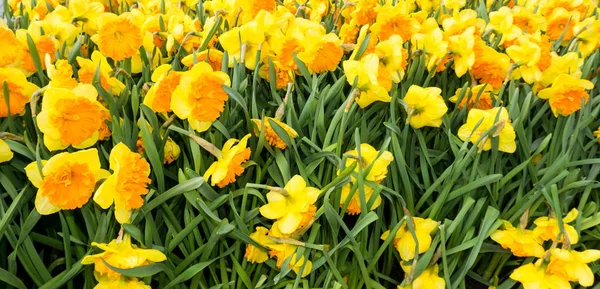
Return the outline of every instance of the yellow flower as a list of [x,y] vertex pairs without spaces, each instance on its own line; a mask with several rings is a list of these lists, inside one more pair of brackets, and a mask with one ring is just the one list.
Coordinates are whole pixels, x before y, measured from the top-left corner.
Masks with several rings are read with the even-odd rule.
[[403,64],[405,57],[402,50],[403,41],[401,37],[397,35],[392,35],[387,40],[379,42],[376,46],[374,53],[379,57],[380,65],[379,67],[387,70],[390,75],[392,79],[395,83],[399,83],[404,76],[404,66]]
[[140,208],[143,204],[144,200],[142,196],[148,193],[148,185],[151,181],[148,177],[150,173],[150,167],[148,163],[140,154],[133,152],[123,143],[118,143],[111,151],[109,160],[110,162],[110,169],[113,170],[113,174],[105,180],[95,193],[93,198],[95,202],[104,209],[108,209],[114,202],[115,206],[115,216],[118,222],[122,224],[130,222],[131,210]]
[[[263,263],[269,259],[268,253],[248,243],[245,253],[244,257],[251,263]],[[268,247],[275,244],[272,240],[267,237],[269,231],[266,227],[256,226],[256,231],[250,234],[250,238],[258,243],[264,247]]]
[[44,135],[44,143],[48,149],[52,151],[64,149],[71,145],[76,148],[86,148],[92,146],[98,141],[100,130],[103,125],[105,119],[109,116],[107,111],[97,99],[97,90],[91,85],[85,84],[77,87],[71,90],[60,88],[48,88],[44,94],[42,102],[42,109],[37,118],[37,123],[40,130]]
[[543,247],[540,243],[544,243],[532,231],[527,229],[515,228],[510,222],[503,220],[505,230],[495,230],[490,236],[493,240],[500,244],[505,249],[509,249],[513,255],[520,257],[536,257],[540,258],[544,255],[545,251]]
[[143,104],[160,113],[169,112],[171,111],[171,101],[172,95],[177,86],[179,85],[182,73],[176,71],[172,71],[172,66],[169,64],[163,64],[155,69],[151,78],[154,84],[148,91],[144,99]]
[[450,36],[448,39],[449,41],[449,47],[453,55],[454,65],[455,72],[458,77],[462,77],[473,65],[475,62],[475,55],[473,47],[475,41],[473,33],[475,32],[474,27],[468,27],[464,32],[459,35]]
[[422,50],[426,53],[427,59],[427,67],[428,71],[435,69],[439,61],[444,58],[448,50],[448,42],[444,40],[443,33],[434,18],[429,18],[424,21],[423,26],[430,25],[434,25],[436,27],[425,33],[420,33],[414,34],[411,40],[412,45],[417,49]]
[[[474,107],[478,109],[485,110],[493,108],[493,101],[494,99],[492,95],[492,86],[485,84],[480,84],[473,87],[468,87],[466,92],[463,97],[461,101],[457,106],[458,109],[462,109],[467,103],[468,110]],[[455,95],[449,98],[449,101],[456,103],[462,91],[462,87],[456,90]],[[475,106],[475,101],[477,102]]]
[[364,108],[376,101],[390,102],[391,100],[387,90],[380,84],[378,79],[379,67],[379,57],[375,54],[368,54],[359,61],[353,60],[347,60],[342,63],[347,82],[352,86],[356,82],[355,88],[361,93],[356,98],[356,103],[362,108]]
[[518,45],[514,44],[507,48],[506,52],[511,59],[519,66],[517,70],[525,82],[530,84],[541,79],[543,73],[537,65],[538,61],[540,61],[541,54],[541,50],[540,46],[525,36],[520,36],[518,39]]
[[550,249],[551,255],[550,262],[548,265],[548,271],[563,277],[565,279],[572,282],[578,282],[581,286],[588,287],[594,285],[594,275],[591,269],[587,264],[588,263],[594,262],[600,258],[600,250],[585,250],[581,252],[556,248]]
[[164,147],[164,158],[163,163],[166,164],[170,164],[179,158],[181,151],[181,150],[177,143],[172,140],[169,136]]
[[521,282],[524,288],[525,289],[568,289],[572,288],[569,282],[561,276],[551,273],[546,270],[546,264],[543,264],[543,259],[539,259],[536,263],[528,263],[514,270],[510,277],[512,279]]
[[219,157],[217,161],[213,162],[204,175],[205,180],[211,179],[211,185],[214,186],[224,187],[230,183],[235,182],[236,176],[240,176],[244,171],[244,167],[242,166],[250,157],[251,152],[250,148],[247,148],[247,142],[251,135],[249,133],[239,141],[236,139],[230,139],[225,143],[221,152],[221,157]]
[[262,129],[263,123],[265,130],[264,134],[266,139],[270,145],[278,148],[283,150],[287,147],[286,143],[282,140],[272,127],[270,122],[273,121],[277,125],[283,129],[287,135],[291,138],[296,138],[298,135],[296,131],[292,128],[278,119],[276,118],[266,117],[262,120],[256,119],[251,120],[257,125],[257,131],[254,133],[258,136]]
[[73,73],[72,67],[67,60],[61,59],[56,61],[56,63],[52,64],[49,54],[46,54],[45,59],[48,77],[50,78],[49,87],[71,89],[75,88],[78,84],[77,80],[72,77]]
[[424,288],[431,289],[442,289],[446,288],[445,280],[438,275],[439,269],[438,263],[428,267],[410,284],[407,284],[403,286],[398,286],[397,289],[426,289]]
[[434,87],[423,88],[416,85],[411,85],[408,90],[403,100],[407,105],[408,117],[408,121],[413,128],[418,129],[425,126],[436,127],[440,127],[442,123],[442,118],[446,113],[448,109],[441,95],[441,89]]
[[8,144],[2,139],[0,139],[0,163],[10,161],[13,157],[14,154],[13,153]]
[[332,33],[324,34],[324,30],[322,33],[312,33],[317,31],[311,30],[304,40],[305,49],[301,52],[297,54],[298,59],[305,63],[308,69],[312,73],[322,73],[335,70],[342,58],[344,53],[342,47],[342,41],[336,34]]
[[108,277],[115,278],[122,277],[122,275],[114,271],[105,265],[103,260],[107,263],[114,267],[122,269],[129,269],[147,265],[166,260],[166,256],[161,252],[155,249],[141,249],[131,243],[131,239],[129,235],[125,235],[123,240],[112,240],[109,244],[103,243],[92,242],[92,245],[105,251],[98,254],[85,256],[82,260],[81,263],[85,265],[94,263],[95,277]]
[[179,118],[188,120],[192,128],[199,132],[206,131],[219,116],[224,109],[224,105],[228,98],[227,94],[222,87],[223,85],[230,86],[231,84],[229,77],[226,73],[219,71],[214,71],[210,65],[204,62],[195,65],[190,71],[184,72],[181,76],[179,84],[173,92],[170,106],[173,111]]
[[[399,253],[402,260],[404,261],[408,261],[414,258],[416,254],[420,254],[426,252],[431,246],[432,239],[430,234],[437,228],[438,224],[437,222],[431,219],[425,219],[417,217],[413,217],[414,225],[414,232],[417,238],[419,245],[417,252],[416,250],[416,243],[405,222],[401,225],[396,234],[393,242],[395,247]],[[380,238],[385,241],[389,236],[390,232],[388,229]]]
[[64,45],[71,46],[74,42],[80,31],[80,30],[71,23],[72,19],[72,16],[69,10],[65,7],[61,5],[57,5],[52,12],[48,14],[40,24],[44,32],[44,35],[47,35],[59,41],[57,47],[61,47]]
[[594,83],[584,79],[579,79],[568,74],[560,74],[555,79],[551,87],[539,91],[538,96],[540,99],[549,99],[549,104],[555,116],[561,115],[566,116],[581,109],[582,101],[585,105],[588,101],[589,95],[586,91],[594,88]]
[[[534,235],[538,238],[540,238],[545,241],[550,240],[555,240],[558,236],[560,232],[557,219],[556,217],[539,217],[533,222],[536,226],[533,231]],[[573,226],[566,224],[574,221],[578,215],[578,211],[574,207],[563,219],[564,233],[569,237],[570,244],[574,244],[578,243],[579,236],[576,230]],[[561,235],[559,242],[565,242],[564,235]]]
[[[479,149],[485,151],[490,150],[492,145],[491,138],[494,137],[499,137],[499,143],[498,150],[509,153],[513,153],[516,149],[516,134],[508,117],[508,111],[503,107],[496,107],[489,110],[471,109],[468,114],[467,121],[464,125],[459,128],[458,135],[460,139],[464,141],[468,140],[473,143],[476,143],[479,139],[483,137],[479,145]],[[496,131],[489,135],[485,135],[483,134],[495,125],[497,126]],[[481,122],[477,128],[474,127],[481,121]],[[498,121],[495,120],[499,114]]]
[[582,21],[575,24],[573,29],[575,32],[576,38],[578,45],[578,50],[582,55],[583,57],[587,57],[597,49],[599,42],[599,40],[597,36],[600,32],[600,21],[593,18],[587,18]]
[[[505,78],[508,72],[508,70],[511,64],[510,59],[506,54],[499,52],[492,48],[484,44],[483,44],[480,53],[476,49],[476,59],[471,69],[472,75],[482,83],[486,83],[495,89],[500,89]],[[476,45],[477,47],[477,40]]]
[[593,134],[596,138],[599,144],[600,142],[600,125],[597,130],[593,132]]
[[398,35],[403,39],[411,39],[412,35],[419,30],[419,22],[415,19],[411,18],[409,14],[411,10],[408,3],[404,1],[400,1],[393,7],[392,2],[388,2],[384,5],[376,8],[377,14],[376,21],[371,27],[372,37],[376,37],[381,41],[387,40],[393,35]]
[[292,234],[298,229],[308,224],[314,215],[316,208],[310,211],[310,207],[313,207],[320,193],[319,189],[312,187],[307,187],[305,180],[300,175],[295,175],[287,182],[284,188],[285,192],[273,190],[267,193],[267,197],[268,203],[264,205],[260,208],[260,212],[265,218],[278,220],[272,225],[277,227],[282,234]]
[[115,277],[108,277],[103,275],[95,274],[95,277],[98,283],[93,289],[151,289],[151,287],[143,282],[135,278],[123,276],[117,278]]
[[114,95],[119,95],[124,90],[125,86],[123,83],[113,76],[113,70],[102,53],[98,51],[94,51],[89,59],[78,57],[76,59],[80,67],[78,71],[79,81],[85,84],[92,84],[93,79],[97,69],[99,68],[100,72],[100,81],[101,85],[106,91],[110,92]]
[[268,48],[265,42],[265,23],[259,23],[256,19],[239,27],[235,27],[225,32],[218,37],[219,42],[228,54],[229,63],[228,63],[229,67],[233,67],[234,62],[244,62],[247,69],[255,70],[257,60],[256,57],[260,45],[261,51],[261,58],[266,56]]
[[98,17],[105,11],[104,5],[100,2],[84,0],[70,0],[68,4],[69,11],[72,13],[73,19],[72,23],[75,24],[83,29],[83,31],[89,35],[96,35],[98,28]]
[[[28,82],[25,75],[20,70],[13,68],[4,68],[0,67],[0,85],[6,84],[8,86],[10,107],[7,106],[6,97],[4,94],[4,88],[0,89],[0,118],[20,114],[24,112],[25,106],[30,100],[32,95],[38,88],[36,85]],[[7,51],[11,49],[3,49]]]
[[[35,25],[31,25],[28,30],[22,29],[18,29],[15,34],[21,45],[20,44],[21,53],[18,61],[15,66],[23,70],[28,76],[36,72],[36,68],[34,64],[32,53],[29,49],[28,40],[28,34],[35,44],[39,59],[44,59],[45,55],[48,53],[53,61],[55,58],[58,42],[50,36],[41,34],[40,31],[41,27],[41,23],[37,22]],[[45,69],[45,62],[41,62],[42,69]]]
[[91,38],[97,44],[100,51],[104,55],[118,61],[134,56],[142,45],[143,43],[143,35],[140,28],[133,20],[133,15],[129,12],[125,12],[125,13],[118,15],[111,13],[104,13],[98,16],[98,33]]
[[[280,269],[284,262],[284,261],[288,260],[288,267],[292,268],[292,270],[303,277],[307,276],[312,270],[312,262],[308,260],[303,256],[298,256],[296,252],[297,250],[297,246],[286,243],[274,243],[268,246],[270,250],[269,255],[277,258],[276,264]],[[269,235],[274,237],[281,238],[287,237],[278,231],[278,226],[273,226],[270,231]],[[305,267],[301,274],[299,273],[303,265]]]
[[70,210],[81,207],[87,203],[95,188],[96,182],[100,179],[106,177],[107,172],[100,169],[100,161],[98,156],[98,152],[95,148],[72,153],[64,152],[53,156],[48,161],[42,160],[42,164],[41,175],[37,162],[33,162],[25,168],[27,176],[31,182],[38,190],[35,201],[36,210],[42,215],[47,215],[52,214],[61,210]]
[[[4,19],[0,19],[0,47],[6,48],[1,50],[0,55],[0,67],[4,67],[14,62],[22,51],[16,48],[20,47],[20,43],[17,39],[13,31],[7,27]],[[5,49],[7,48],[12,48],[10,49]]]
[[[365,180],[379,183],[384,180],[388,172],[388,166],[394,159],[390,151],[384,151],[378,158],[379,151],[367,143],[362,143],[360,146],[360,162],[357,166],[354,171],[358,173],[360,168],[358,166],[361,165],[363,173],[369,166],[373,165],[367,176],[365,176]],[[351,166],[358,161],[359,156],[358,149],[347,151],[345,155],[351,156],[345,160],[344,168]],[[352,176],[350,181],[355,182],[356,178]]]
[[[362,212],[361,206],[360,195],[361,193],[359,189],[357,189],[352,196],[348,204],[346,211],[349,215],[354,215],[358,214]],[[350,195],[350,193],[353,183],[351,182],[342,187],[340,198],[340,207],[342,208]],[[368,205],[374,191],[374,188],[369,185],[364,184],[364,197]],[[382,199],[380,195],[377,195],[371,206],[367,209],[370,211],[374,210],[380,206],[382,202]]]
[[549,86],[554,83],[557,77],[562,74],[567,74],[572,76],[576,78],[580,78],[582,74],[581,67],[583,64],[583,59],[578,57],[578,53],[574,52],[569,52],[561,56],[560,56],[555,52],[551,52],[552,61],[550,65],[547,69],[543,71],[542,76],[539,83],[544,88]]
[[[493,30],[496,34],[501,37],[499,44],[501,44],[506,41],[510,41],[514,40],[517,36],[522,34],[521,29],[513,24],[513,16],[511,8],[504,6],[499,9],[500,10],[489,12],[489,21],[487,29]],[[528,31],[531,33],[534,31]]]
[[546,35],[548,35],[550,40],[557,41],[562,35],[562,43],[567,44],[574,36],[574,27],[579,21],[579,12],[575,11],[570,12],[565,9],[561,7],[552,10],[551,14],[546,16],[547,21],[546,26]]
[[[222,67],[222,62],[224,54],[220,50],[214,49],[208,49],[203,51],[196,54],[196,58],[197,62],[206,62],[211,65],[214,71],[219,71]],[[182,64],[186,66],[191,69],[194,64],[194,55],[193,53],[186,56],[182,59]]]

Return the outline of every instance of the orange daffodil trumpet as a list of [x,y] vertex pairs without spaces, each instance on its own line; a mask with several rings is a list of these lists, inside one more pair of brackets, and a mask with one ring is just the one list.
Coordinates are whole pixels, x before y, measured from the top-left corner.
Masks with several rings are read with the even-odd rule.
[[216,151],[211,153],[215,154],[217,158],[205,172],[204,177],[206,180],[210,179],[212,187],[216,185],[222,188],[235,181],[236,177],[241,175],[244,171],[243,164],[250,158],[251,152],[250,148],[247,148],[247,142],[251,135],[249,133],[240,140],[234,139],[230,139],[223,145],[223,149],[219,152]]
[[72,210],[81,207],[87,203],[93,192],[98,181],[107,177],[109,173],[101,168],[97,149],[88,149],[79,151],[72,153],[65,152],[55,155],[48,160],[42,160],[40,164],[34,162],[25,167],[25,171],[29,179],[34,186],[38,188],[35,203],[36,210],[42,215],[47,215],[55,213],[61,210]]
[[221,86],[230,86],[231,84],[229,77],[226,73],[219,71],[214,71],[210,65],[204,62],[202,62],[193,66],[191,70],[182,73],[179,83],[173,92],[170,107],[177,116],[182,119],[187,119],[193,129],[199,132],[206,131],[219,116],[224,109],[224,104],[228,99],[228,95]]
[[104,209],[106,209],[114,203],[115,207],[115,216],[118,222],[122,224],[130,222],[131,210],[140,208],[145,200],[141,197],[149,192],[147,186],[151,181],[148,177],[150,173],[150,166],[146,160],[139,154],[131,151],[125,144],[119,142],[112,150],[110,154],[110,167],[114,173],[106,179],[98,189],[93,197],[94,201]]

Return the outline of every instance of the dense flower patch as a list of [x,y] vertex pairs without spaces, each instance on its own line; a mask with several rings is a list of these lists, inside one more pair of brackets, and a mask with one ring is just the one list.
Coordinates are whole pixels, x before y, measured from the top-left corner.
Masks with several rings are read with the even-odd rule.
[[340,288],[494,288],[557,289],[598,285],[600,225],[600,95],[600,9],[593,0],[435,0],[205,0],[110,0],[32,1],[8,0],[0,26],[0,246],[0,283],[17,288]]

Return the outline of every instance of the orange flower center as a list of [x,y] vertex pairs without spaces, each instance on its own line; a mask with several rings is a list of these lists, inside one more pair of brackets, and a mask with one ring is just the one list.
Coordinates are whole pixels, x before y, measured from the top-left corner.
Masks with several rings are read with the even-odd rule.
[[561,17],[549,22],[547,25],[547,29],[546,33],[551,40],[555,40],[559,39],[564,32],[564,35],[561,41],[570,41],[573,37],[573,33],[572,24],[569,24],[569,18],[565,17]]
[[158,86],[156,92],[155,98],[152,104],[153,108],[156,112],[170,112],[171,110],[170,106],[172,93],[180,82],[181,74],[179,73],[170,73],[159,82],[161,83],[155,84]]
[[7,83],[9,93],[10,111],[10,115],[15,115],[19,114],[23,112],[25,107],[29,100],[29,97],[24,95],[21,91],[22,89],[21,87],[13,83],[6,82],[6,78],[0,75],[0,117],[5,117],[9,115],[8,107],[5,99],[4,92],[3,83]]
[[95,187],[95,177],[87,164],[79,163],[64,162],[60,164],[57,164],[55,168],[45,176],[40,185],[42,195],[48,198],[52,204],[61,208],[69,210],[82,207],[89,199]]
[[150,171],[150,167],[147,161],[138,154],[136,153],[128,153],[122,161],[125,165],[121,166],[116,174],[116,188],[119,196],[127,206],[129,209],[139,209],[143,204],[144,199],[140,196],[147,194],[148,190],[147,186],[151,181],[148,177]]
[[402,39],[411,39],[413,32],[411,29],[412,25],[411,24],[411,20],[410,16],[402,14],[392,18],[381,26],[379,33],[379,40],[382,41],[389,39],[394,34],[400,35]]
[[244,171],[242,164],[250,158],[251,152],[250,148],[245,148],[243,151],[233,156],[229,164],[227,173],[225,177],[222,181],[217,184],[221,189],[230,183],[235,182],[235,177],[241,175]]
[[583,98],[585,104],[587,103],[589,96],[587,92],[582,88],[576,87],[571,87],[556,94],[550,99],[550,104],[552,107],[557,109],[560,114],[564,115],[568,115],[574,112],[579,110],[581,107],[581,102]]
[[65,144],[69,144],[76,145],[91,137],[97,131],[99,131],[106,117],[105,113],[97,104],[90,100],[82,97],[72,99],[65,99],[51,109],[49,116],[50,120],[59,131],[61,141]]
[[309,65],[313,72],[320,73],[332,70],[337,66],[343,55],[343,49],[331,42],[326,42],[317,50],[315,54],[314,59]]
[[224,81],[216,76],[215,76],[210,73],[204,73],[196,80],[194,80],[190,86],[189,97],[189,102],[193,105],[192,112],[193,118],[203,121],[212,121],[216,120],[224,109],[224,104],[228,97],[224,90],[220,87],[224,84]]
[[125,18],[120,18],[112,22],[102,26],[100,30],[98,31],[99,39],[98,45],[100,50],[103,54],[116,60],[122,60],[130,57],[136,54],[143,42],[140,28],[127,19]]
[[298,227],[298,228],[302,228],[310,224],[311,220],[312,221],[317,209],[315,205],[310,205],[307,212],[303,213],[302,215],[302,219]]

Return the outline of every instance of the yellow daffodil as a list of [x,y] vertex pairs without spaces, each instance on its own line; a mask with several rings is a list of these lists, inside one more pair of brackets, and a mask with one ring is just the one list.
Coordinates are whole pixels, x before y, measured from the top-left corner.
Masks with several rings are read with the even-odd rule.
[[52,151],[64,149],[70,146],[77,148],[86,148],[92,146],[98,141],[100,134],[100,130],[104,124],[104,120],[108,118],[109,114],[107,109],[103,107],[101,103],[97,101],[97,90],[91,85],[86,84],[75,87],[71,90],[60,88],[48,88],[46,91],[42,100],[42,109],[37,118],[37,123],[40,130],[44,135],[44,143],[48,149]]
[[[211,65],[214,71],[219,71],[222,67],[222,63],[224,54],[220,50],[214,49],[208,49],[201,52],[195,54],[196,59],[198,63],[202,62],[206,62]],[[193,53],[186,56],[182,59],[182,64],[186,66],[191,69],[194,64],[194,55]]]
[[332,33],[325,34],[324,31],[321,33],[309,33],[306,37],[304,50],[298,54],[298,58],[305,63],[310,72],[315,73],[323,73],[328,71],[332,71],[336,69],[343,56],[342,41],[336,34]]
[[[39,59],[44,59],[46,54],[50,55],[52,62],[56,57],[55,53],[58,47],[58,41],[50,36],[46,35],[42,35],[40,31],[42,23],[38,22],[26,29],[18,29],[15,34],[21,44],[20,47],[21,51],[20,56],[15,66],[19,68],[28,75],[34,74],[37,70],[33,60],[32,51],[29,50],[28,40],[28,36],[32,39],[37,51]],[[45,62],[41,63],[42,69],[46,69]]]
[[104,252],[97,254],[85,256],[82,260],[81,263],[85,265],[90,264],[94,264],[95,277],[103,277],[118,278],[123,276],[106,266],[103,261],[104,261],[113,267],[123,269],[129,269],[164,261],[166,257],[163,253],[155,249],[139,249],[136,245],[132,245],[130,236],[126,234],[121,241],[116,239],[107,244],[103,243],[92,242],[92,246],[102,249]]
[[[417,238],[419,245],[417,252],[416,249],[416,243],[405,222],[403,223],[394,237],[393,243],[403,261],[408,261],[414,258],[416,254],[420,254],[426,252],[431,246],[432,239],[430,234],[437,228],[438,224],[437,222],[431,219],[425,219],[417,217],[413,217],[412,219],[414,223],[414,232]],[[388,229],[380,238],[385,241],[389,236],[390,232]]]
[[[263,263],[269,259],[268,253],[250,244],[248,244],[246,248],[245,254],[244,256],[249,262],[254,263]],[[257,226],[255,232],[250,234],[250,238],[258,243],[264,247],[268,247],[275,244],[275,242],[268,238],[269,231],[266,227]]]
[[0,19],[0,47],[13,48],[11,49],[3,49],[0,53],[0,67],[4,67],[12,63],[20,56],[21,50],[17,49],[17,47],[20,47],[20,43],[17,39],[13,31],[7,27],[6,23],[4,19]]
[[600,142],[600,125],[597,130],[593,132],[593,134],[596,138],[599,144]]
[[61,210],[70,210],[81,207],[86,204],[94,191],[96,182],[101,179],[107,177],[107,172],[101,169],[98,153],[97,149],[89,149],[70,153],[66,152],[55,155],[47,161],[41,160],[41,174],[36,161],[26,166],[25,171],[29,180],[38,189],[35,201],[36,210],[42,215],[47,215],[52,214]]
[[151,181],[148,177],[150,173],[150,166],[146,160],[139,154],[131,151],[125,144],[119,142],[111,151],[109,160],[111,170],[113,170],[113,174],[105,180],[95,193],[93,198],[95,202],[104,209],[108,209],[114,202],[115,206],[115,216],[118,222],[122,224],[130,222],[131,210],[140,208],[145,200],[141,197],[149,192],[147,186]]
[[459,35],[467,30],[472,27],[475,29],[474,33],[469,34],[474,34],[481,35],[481,31],[482,31],[486,24],[484,19],[478,18],[477,10],[469,9],[464,9],[457,13],[453,13],[452,17],[448,17],[442,20],[441,24],[443,28],[444,34],[448,37]]
[[547,21],[546,26],[546,35],[548,35],[551,40],[556,41],[562,36],[562,43],[566,44],[574,37],[574,33],[573,29],[579,20],[580,16],[578,11],[569,11],[561,7],[557,7],[556,9],[553,9],[551,14],[546,16]]
[[204,175],[205,180],[211,179],[211,185],[214,186],[224,187],[230,183],[235,182],[236,176],[240,176],[244,171],[244,167],[242,165],[250,158],[251,152],[250,148],[247,148],[247,142],[251,135],[248,134],[240,140],[234,139],[230,139],[225,143],[217,161],[213,162]]
[[582,103],[586,104],[589,98],[589,94],[586,91],[594,88],[594,84],[588,80],[576,78],[568,74],[560,74],[554,80],[551,87],[539,91],[538,96],[543,99],[548,99],[551,108],[555,116],[561,115],[563,116],[567,116],[581,109]]
[[[296,252],[297,252],[297,246],[287,243],[279,243],[275,242],[267,247],[270,249],[269,254],[272,257],[276,257],[277,261],[276,265],[280,268],[287,259],[288,267],[292,268],[292,270],[303,277],[307,276],[312,270],[312,262],[303,256],[298,256]],[[269,232],[269,235],[273,237],[280,238],[286,237],[278,230],[278,226],[273,226]],[[300,272],[300,271],[304,265],[304,269],[300,274]]]
[[[362,212],[361,203],[361,194],[363,194],[358,188],[351,197],[345,212],[351,215],[356,215]],[[350,182],[342,187],[340,198],[340,207],[342,208],[350,196],[351,190],[354,183]],[[364,186],[364,197],[367,205],[372,196],[375,189],[369,185],[365,184]],[[382,199],[380,195],[377,195],[372,204],[368,209],[370,211],[374,210],[380,206],[382,202]]]
[[[508,111],[503,107],[496,107],[488,110],[472,109],[468,113],[467,122],[459,128],[458,133],[459,138],[464,141],[467,140],[475,144],[480,138],[479,149],[485,151],[490,150],[492,145],[491,138],[494,137],[499,137],[499,143],[498,150],[509,153],[513,153],[516,149],[516,134],[508,116]],[[495,125],[497,126],[496,130],[490,135],[485,135],[483,134]],[[477,128],[474,127],[481,121],[481,122]]]
[[[394,159],[390,151],[383,151],[380,156],[378,156],[380,152],[370,145],[366,143],[362,143],[360,146],[360,157],[357,149],[351,150],[346,152],[345,155],[350,156],[345,161],[344,167],[352,166],[355,162],[358,164],[354,171],[358,173],[360,168],[358,166],[361,165],[363,173],[370,166],[372,165],[371,169],[364,179],[366,180],[379,183],[384,180],[388,172],[388,166]],[[354,183],[357,179],[353,177],[351,179]]]
[[73,72],[72,67],[67,60],[61,59],[57,60],[53,65],[50,57],[47,53],[45,59],[48,77],[50,78],[49,87],[71,89],[75,88],[78,84],[77,80],[73,78]]
[[61,5],[57,5],[51,13],[48,13],[41,23],[40,23],[45,35],[47,35],[57,40],[58,42],[58,47],[62,47],[63,45],[72,46],[80,31],[72,22],[72,15],[67,7]]
[[10,161],[13,157],[14,154],[8,144],[2,139],[0,139],[0,163]]
[[418,129],[425,126],[436,127],[440,127],[442,123],[442,118],[446,113],[448,109],[441,95],[441,89],[434,87],[423,88],[416,85],[411,85],[403,99],[403,100],[407,105],[408,121],[413,128]]
[[363,57],[360,61],[352,60],[343,61],[343,67],[346,79],[351,86],[356,82],[356,88],[360,94],[356,98],[356,103],[362,108],[364,108],[376,101],[390,102],[391,100],[387,90],[380,84],[378,79],[379,67],[379,57],[375,54],[370,54]]
[[575,24],[573,29],[575,32],[576,39],[578,47],[578,52],[580,52],[583,57],[587,57],[594,52],[597,48],[600,40],[597,36],[600,32],[600,21],[593,18],[587,18],[580,22]]
[[386,40],[380,42],[376,45],[374,53],[379,57],[380,63],[380,67],[386,70],[390,75],[394,83],[399,83],[404,76],[405,71],[404,62],[405,57],[402,50],[403,40],[399,35],[392,35]]
[[315,203],[320,193],[319,189],[312,187],[308,187],[304,179],[300,175],[295,175],[287,182],[283,190],[273,190],[267,193],[267,197],[268,203],[264,205],[260,208],[260,212],[265,218],[277,220],[273,226],[278,226],[279,231],[283,234],[292,234],[298,229],[310,223],[316,211]]
[[264,52],[269,49],[265,43],[265,30],[264,23],[260,23],[256,20],[245,24],[240,27],[235,27],[225,32],[218,37],[219,42],[222,46],[229,56],[229,66],[233,67],[234,62],[241,62],[245,63],[246,68],[253,70],[256,66],[257,59],[256,58],[259,47],[259,45],[262,52],[261,55],[263,57],[268,54]]
[[[478,109],[485,110],[493,108],[493,102],[492,87],[487,84],[480,84],[473,87],[468,87],[460,103],[456,104],[458,109],[462,109],[466,104],[469,110],[474,107]],[[458,102],[458,97],[462,92],[462,88],[456,89],[455,95],[449,98],[449,101],[456,103]]]
[[104,6],[101,2],[84,0],[73,0],[68,2],[68,7],[73,17],[72,23],[75,24],[83,29],[83,31],[90,35],[96,35],[98,28],[98,18],[105,10]]
[[491,239],[497,242],[505,249],[509,249],[513,255],[520,257],[536,257],[540,258],[544,255],[545,251],[542,245],[543,241],[536,236],[532,230],[517,228],[514,227],[510,222],[503,220],[505,230],[496,230],[490,235]]
[[78,71],[79,82],[86,84],[92,84],[96,71],[99,67],[100,73],[100,83],[103,88],[114,95],[118,95],[125,89],[125,85],[115,77],[113,75],[113,69],[108,63],[104,55],[98,51],[94,51],[91,56],[91,59],[81,57],[77,57],[76,60],[80,67]]
[[264,124],[265,131],[264,134],[267,141],[270,145],[278,148],[283,150],[287,147],[286,143],[282,140],[272,127],[271,125],[271,121],[283,129],[289,138],[294,138],[298,137],[298,133],[292,128],[278,119],[276,118],[266,117],[262,120],[256,119],[251,120],[256,124],[257,128],[256,135],[260,135],[259,134]]
[[111,13],[104,13],[98,16],[98,33],[91,38],[97,45],[102,54],[117,61],[123,60],[131,57],[136,54],[143,43],[143,35],[140,28],[133,19],[133,16],[129,11],[118,15]]
[[449,48],[453,56],[455,73],[458,77],[462,77],[473,65],[475,62],[475,56],[473,48],[475,40],[473,35],[474,31],[474,27],[469,27],[464,32],[459,35],[450,36],[448,39],[449,43]]
[[179,85],[182,73],[176,71],[172,71],[172,66],[169,64],[163,64],[155,69],[151,78],[154,84],[148,91],[144,99],[143,104],[160,113],[169,112],[171,111],[171,101],[172,95],[177,86]]
[[427,18],[423,24],[423,26],[435,24],[435,28],[425,32],[421,32],[414,34],[411,40],[412,45],[417,49],[424,51],[426,55],[427,67],[428,71],[431,71],[436,68],[438,62],[444,58],[448,50],[448,42],[444,39],[442,30],[438,26],[437,21],[433,18]]
[[[555,240],[558,236],[560,232],[560,229],[558,225],[558,221],[556,217],[539,217],[533,222],[536,226],[533,231],[534,235],[538,238],[540,238],[545,241],[550,240]],[[564,233],[568,236],[570,244],[577,244],[579,240],[579,236],[575,228],[567,223],[573,222],[576,218],[579,212],[574,207],[563,219]],[[565,238],[562,234],[559,242],[565,242]]]
[[219,71],[214,71],[209,64],[203,62],[197,64],[190,70],[182,74],[179,83],[173,92],[170,106],[173,111],[179,118],[188,120],[192,128],[199,132],[206,131],[219,116],[224,109],[225,102],[228,100],[228,96],[222,87],[223,85],[230,86],[231,84],[229,77],[226,73]]
[[0,84],[4,84],[8,87],[9,93],[8,97],[10,106],[7,106],[6,97],[4,94],[4,89],[0,89],[0,118],[21,114],[25,111],[25,106],[30,100],[32,95],[38,88],[37,86],[27,81],[26,76],[20,70],[13,68],[4,68],[0,67]]
[[[471,68],[472,76],[482,83],[485,83],[495,89],[500,89],[507,75],[511,65],[510,61],[510,57],[503,53],[497,51],[486,45],[484,43],[479,51],[475,46],[476,60]],[[476,47],[478,42],[476,41]]]
[[411,17],[409,14],[411,11],[410,5],[404,1],[400,1],[394,5],[390,2],[388,2],[384,5],[376,8],[377,14],[375,23],[371,27],[372,37],[376,37],[381,41],[387,40],[393,35],[399,35],[403,39],[411,39],[412,35],[419,30],[419,22]]
[[507,55],[519,66],[517,70],[525,82],[530,84],[541,79],[543,73],[537,65],[537,64],[541,57],[541,49],[539,45],[531,41],[528,37],[520,36],[518,39],[518,45],[514,44],[507,48],[506,51]]
[[95,275],[96,279],[99,283],[93,289],[151,289],[151,287],[143,282],[135,278],[123,276],[116,278],[107,277],[102,275]]
[[514,270],[510,277],[512,279],[521,282],[524,288],[525,289],[568,289],[572,288],[568,280],[559,275],[553,274],[547,270],[547,264],[543,264],[543,259],[539,259],[537,262],[525,264]]
[[521,29],[517,26],[513,25],[513,16],[511,8],[504,6],[499,9],[500,10],[489,12],[489,22],[486,28],[492,30],[500,37],[499,45],[506,41],[510,41],[514,40],[517,36],[522,34]]
[[401,286],[399,285],[396,289],[426,289],[424,288],[433,289],[442,289],[446,288],[445,280],[438,275],[439,267],[437,263],[428,267],[417,277],[412,281],[412,283]]
[[561,56],[560,56],[555,52],[551,52],[552,60],[550,65],[547,69],[543,71],[542,76],[539,83],[541,87],[545,88],[553,84],[556,80],[559,75],[563,74],[567,74],[572,76],[576,78],[580,78],[582,74],[581,67],[583,64],[583,59],[578,57],[578,53],[574,52],[569,52]]
[[551,255],[550,262],[548,265],[548,271],[560,276],[569,281],[574,282],[578,282],[581,286],[588,287],[594,285],[594,275],[591,269],[587,264],[600,259],[600,250],[585,250],[581,252],[557,248],[550,249]]

